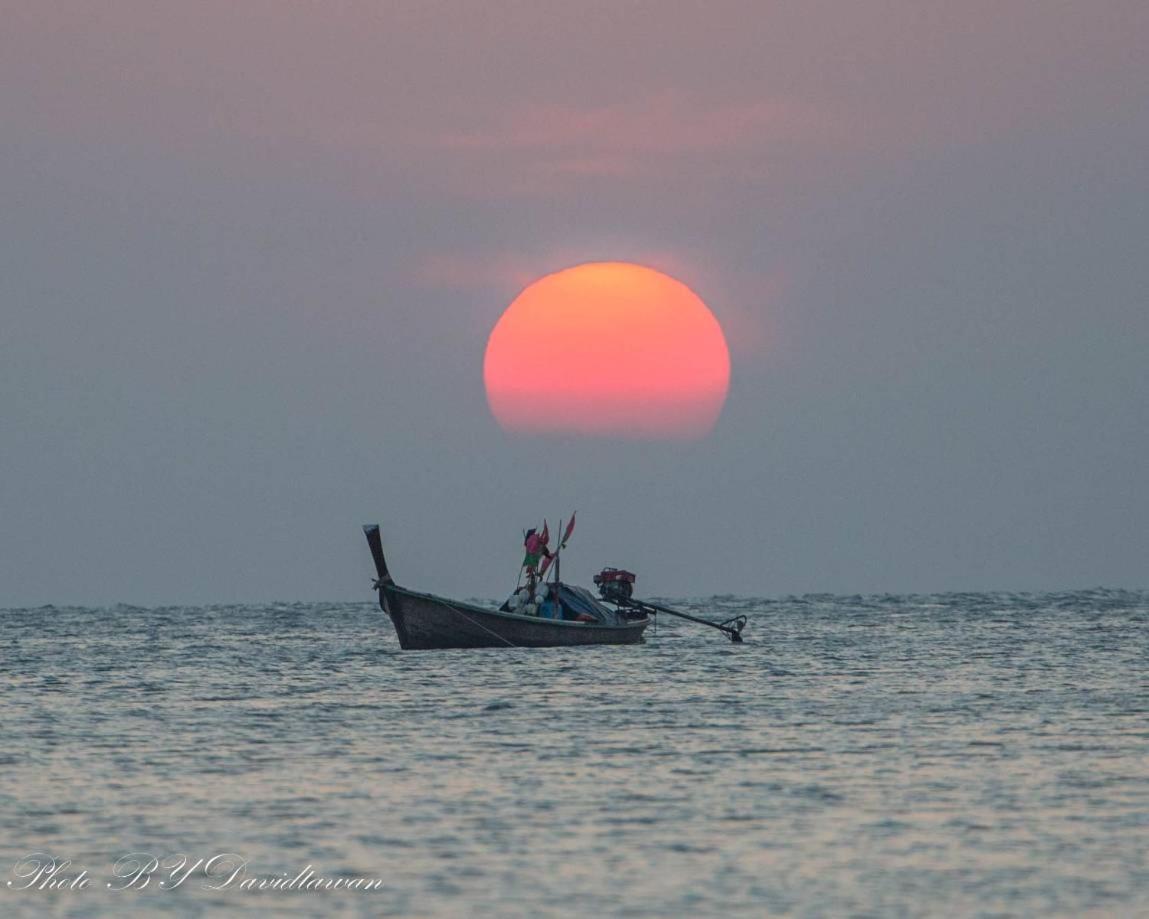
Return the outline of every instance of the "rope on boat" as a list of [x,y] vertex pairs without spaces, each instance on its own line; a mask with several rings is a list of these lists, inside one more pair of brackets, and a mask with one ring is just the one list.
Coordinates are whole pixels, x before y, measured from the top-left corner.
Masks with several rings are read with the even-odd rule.
[[517,646],[503,636],[483,625],[470,617],[460,609],[448,602],[443,601],[446,606],[456,612],[473,625],[475,625],[502,641],[510,647],[515,648]]

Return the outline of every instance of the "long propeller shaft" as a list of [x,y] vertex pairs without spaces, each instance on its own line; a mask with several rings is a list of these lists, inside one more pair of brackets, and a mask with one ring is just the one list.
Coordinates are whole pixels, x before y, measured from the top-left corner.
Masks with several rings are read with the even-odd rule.
[[739,643],[743,641],[741,633],[746,624],[747,620],[745,616],[738,616],[720,623],[715,621],[695,616],[657,604],[648,601],[628,600],[627,605],[641,609],[673,616],[696,623],[706,625],[724,632],[732,642]]

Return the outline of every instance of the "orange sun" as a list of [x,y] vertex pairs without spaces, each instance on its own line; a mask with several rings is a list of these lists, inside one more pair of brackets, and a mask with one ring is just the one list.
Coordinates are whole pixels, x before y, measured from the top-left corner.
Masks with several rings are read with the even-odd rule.
[[534,432],[569,432],[647,437],[692,438],[708,433],[719,416],[729,387],[730,361],[723,330],[705,303],[683,283],[655,270],[629,262],[587,263],[545,276],[528,286],[508,307],[489,336],[484,363],[484,378],[491,411],[504,429]]

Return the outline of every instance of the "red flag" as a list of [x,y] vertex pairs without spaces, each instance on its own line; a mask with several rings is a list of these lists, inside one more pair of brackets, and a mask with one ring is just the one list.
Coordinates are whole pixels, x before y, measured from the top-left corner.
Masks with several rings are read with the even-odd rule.
[[559,546],[564,548],[573,531],[575,525],[576,511],[571,517]]
[[544,520],[544,526],[541,532],[540,537],[541,544],[545,546],[549,543],[549,529],[546,520]]

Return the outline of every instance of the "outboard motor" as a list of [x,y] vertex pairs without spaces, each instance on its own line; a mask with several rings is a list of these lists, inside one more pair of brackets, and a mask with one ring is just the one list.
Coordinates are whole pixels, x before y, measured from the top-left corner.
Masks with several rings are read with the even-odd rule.
[[625,603],[631,599],[633,592],[633,586],[636,580],[636,575],[628,571],[611,567],[607,567],[593,577],[593,581],[603,599],[615,603]]

